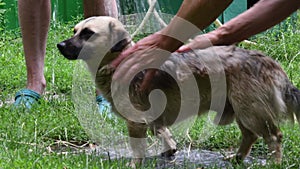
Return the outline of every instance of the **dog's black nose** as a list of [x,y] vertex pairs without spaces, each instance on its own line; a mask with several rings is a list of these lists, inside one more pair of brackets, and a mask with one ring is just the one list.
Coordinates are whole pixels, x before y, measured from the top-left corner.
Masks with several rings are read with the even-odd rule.
[[59,43],[58,42],[57,47],[58,49],[62,55],[66,58],[70,60],[76,60],[78,57],[79,53],[81,49],[79,49],[74,46],[70,45],[71,44],[67,42],[69,41],[63,41]]
[[65,42],[61,42],[57,44],[57,48],[61,51],[66,47],[66,43]]

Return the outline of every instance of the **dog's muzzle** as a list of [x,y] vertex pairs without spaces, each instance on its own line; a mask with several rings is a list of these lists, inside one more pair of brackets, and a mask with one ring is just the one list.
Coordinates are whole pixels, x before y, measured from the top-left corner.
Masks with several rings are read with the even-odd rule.
[[57,44],[57,49],[58,47],[59,51],[63,51],[66,46],[66,43],[65,42],[61,42]]
[[65,41],[63,41],[59,43],[58,42],[57,47],[58,49],[62,55],[66,58],[70,60],[74,60],[78,59],[78,55],[80,51],[81,50],[76,47],[71,45],[67,45],[69,44]]

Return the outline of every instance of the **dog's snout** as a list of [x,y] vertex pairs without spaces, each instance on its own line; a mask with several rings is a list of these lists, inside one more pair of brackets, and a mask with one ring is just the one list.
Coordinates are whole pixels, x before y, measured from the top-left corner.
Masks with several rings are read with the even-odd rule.
[[66,58],[70,60],[74,60],[77,59],[79,54],[81,50],[82,49],[76,46],[72,43],[71,39],[69,39],[64,41],[63,41],[57,44],[57,47],[61,54]]
[[61,51],[66,47],[66,43],[65,42],[61,42],[57,44],[57,48]]

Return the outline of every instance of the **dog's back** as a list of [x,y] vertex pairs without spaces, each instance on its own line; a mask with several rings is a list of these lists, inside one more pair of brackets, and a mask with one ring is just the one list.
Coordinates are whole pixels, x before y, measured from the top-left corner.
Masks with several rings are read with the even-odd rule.
[[[199,86],[199,95],[202,96],[201,100],[205,106],[201,111],[209,110],[211,103],[211,77],[219,77],[222,75],[226,75],[226,81],[227,99],[230,103],[226,102],[224,116],[222,117],[228,120],[220,119],[219,123],[223,124],[227,124],[231,122],[234,114],[230,105],[237,101],[239,105],[245,100],[247,106],[252,102],[259,102],[272,109],[272,116],[276,117],[279,115],[293,117],[294,112],[299,118],[299,101],[299,90],[293,86],[283,70],[277,62],[259,52],[243,49],[233,46],[220,46],[218,47],[211,47],[204,50],[196,50],[191,52],[181,53],[173,53],[170,57],[160,68],[151,82],[151,86],[147,91],[141,92],[139,87],[144,77],[144,72],[140,72],[133,80],[130,89],[130,96],[133,103],[143,111],[149,109],[148,94],[154,89],[162,89],[173,98],[174,102],[181,102],[176,97],[180,97],[179,87],[176,83],[184,81],[192,76],[196,77],[198,88]],[[104,71],[107,67],[99,69],[96,82],[99,88],[110,97],[110,87],[111,77],[114,70]],[[180,108],[173,105],[172,114]],[[171,77],[168,72],[175,72]],[[258,100],[265,97],[266,100]],[[167,101],[171,104],[173,101]],[[253,100],[249,99],[253,96]],[[176,105],[181,105],[177,103]]]

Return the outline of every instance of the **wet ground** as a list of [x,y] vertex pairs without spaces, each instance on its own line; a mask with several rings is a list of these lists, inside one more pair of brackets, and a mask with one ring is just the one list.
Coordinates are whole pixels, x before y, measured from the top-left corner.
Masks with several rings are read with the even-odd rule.
[[[177,153],[175,157],[175,160],[171,162],[167,162],[161,163],[158,167],[159,169],[166,168],[218,168],[225,168],[223,169],[233,168],[232,163],[227,160],[224,160],[224,155],[220,153],[206,150],[192,150],[188,152],[189,151],[182,150]],[[251,166],[252,164],[256,164],[265,165],[266,161],[262,159],[256,159],[252,157],[247,157],[244,162],[245,166]]]
[[[162,169],[166,168],[171,169],[175,169],[182,168],[187,169],[191,168],[195,169],[206,168],[222,168],[227,169],[234,168],[231,162],[224,159],[224,154],[217,152],[205,150],[198,150],[182,150],[178,151],[172,159],[167,160],[161,157],[148,157],[145,163],[150,162],[156,161],[157,165],[156,169]],[[106,152],[100,149],[96,148],[88,151],[93,152],[108,160],[112,160],[122,158],[124,159],[124,156],[120,158],[120,154],[131,154],[126,150],[119,150],[119,152],[110,151]],[[249,156],[244,160],[244,166],[248,168],[253,165],[260,165],[264,166],[266,163],[266,159],[260,159]],[[230,154],[232,153],[227,153]]]

